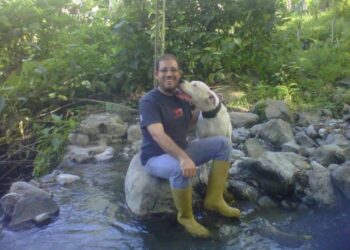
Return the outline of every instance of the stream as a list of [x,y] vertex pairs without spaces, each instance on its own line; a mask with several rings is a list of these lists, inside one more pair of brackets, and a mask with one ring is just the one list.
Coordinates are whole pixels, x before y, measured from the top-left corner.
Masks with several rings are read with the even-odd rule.
[[[111,163],[85,164],[64,167],[63,172],[80,176],[81,180],[66,186],[61,186],[57,183],[51,184],[48,188],[53,194],[54,200],[60,205],[60,211],[58,216],[48,224],[37,226],[29,225],[19,230],[10,230],[6,228],[0,228],[0,249],[13,250],[58,250],[121,249],[168,249],[260,249],[350,249],[350,213],[349,204],[344,204],[344,208],[330,212],[320,212],[306,211],[302,213],[281,210],[254,212],[249,202],[242,203],[238,205],[243,211],[242,219],[238,221],[200,212],[195,213],[199,221],[209,228],[213,235],[211,239],[195,239],[190,236],[177,224],[175,216],[161,218],[145,221],[140,221],[133,217],[126,206],[124,191],[124,179],[129,161],[119,159]],[[261,224],[261,221],[267,221],[282,232],[298,235],[299,243],[295,244],[295,236],[290,242],[279,235],[269,235]]]

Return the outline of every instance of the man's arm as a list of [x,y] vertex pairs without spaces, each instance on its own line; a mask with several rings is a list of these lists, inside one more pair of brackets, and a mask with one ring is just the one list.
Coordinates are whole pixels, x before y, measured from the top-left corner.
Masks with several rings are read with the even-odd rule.
[[196,170],[195,165],[191,158],[187,155],[187,153],[177,146],[175,142],[165,133],[163,125],[160,123],[155,123],[148,126],[147,127],[147,128],[151,135],[154,141],[167,153],[178,159],[182,168],[183,174],[184,176],[188,177],[192,177],[196,175]]

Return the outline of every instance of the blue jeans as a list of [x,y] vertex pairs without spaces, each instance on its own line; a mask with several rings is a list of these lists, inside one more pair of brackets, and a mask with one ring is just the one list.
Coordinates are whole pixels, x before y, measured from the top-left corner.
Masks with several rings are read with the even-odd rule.
[[[231,157],[232,147],[227,138],[223,136],[215,136],[201,139],[190,142],[188,146],[185,151],[197,166],[201,165],[211,160],[216,160],[229,161]],[[164,154],[157,156],[153,157],[148,160],[145,166],[145,169],[150,175],[169,180],[171,188],[180,189],[186,188],[191,185],[191,181],[190,177],[183,176],[182,169],[180,165],[178,160],[172,156],[168,154]]]

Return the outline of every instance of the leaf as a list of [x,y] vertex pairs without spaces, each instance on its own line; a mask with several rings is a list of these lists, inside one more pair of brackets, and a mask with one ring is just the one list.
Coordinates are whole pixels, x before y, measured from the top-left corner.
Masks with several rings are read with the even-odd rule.
[[60,122],[61,120],[61,116],[55,115],[56,114],[51,114],[51,117],[54,122]]
[[47,69],[43,66],[42,65],[38,65],[35,69],[34,71],[37,73],[42,75],[47,73]]
[[69,99],[65,96],[63,95],[59,95],[57,97],[61,100],[66,101]]
[[53,148],[53,152],[54,151],[58,150],[62,143],[62,139],[60,138],[55,137],[51,140],[51,144]]
[[242,40],[239,38],[234,38],[233,40],[235,44],[236,44],[241,47],[242,45]]
[[91,85],[90,81],[87,80],[83,80],[81,83],[81,85],[87,87],[85,88],[90,88],[91,86]]
[[123,20],[117,24],[113,27],[114,32],[119,33],[120,32],[122,27],[127,23],[125,20]]

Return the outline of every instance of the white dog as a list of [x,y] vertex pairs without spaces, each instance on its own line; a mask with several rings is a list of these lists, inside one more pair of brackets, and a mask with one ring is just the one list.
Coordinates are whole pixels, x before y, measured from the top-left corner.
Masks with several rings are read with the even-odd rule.
[[184,81],[180,84],[180,88],[183,92],[191,97],[191,102],[193,103],[197,110],[201,111],[198,119],[197,126],[197,136],[200,138],[219,135],[226,136],[231,143],[232,127],[230,117],[225,106],[221,102],[216,94],[204,83],[200,81]]

